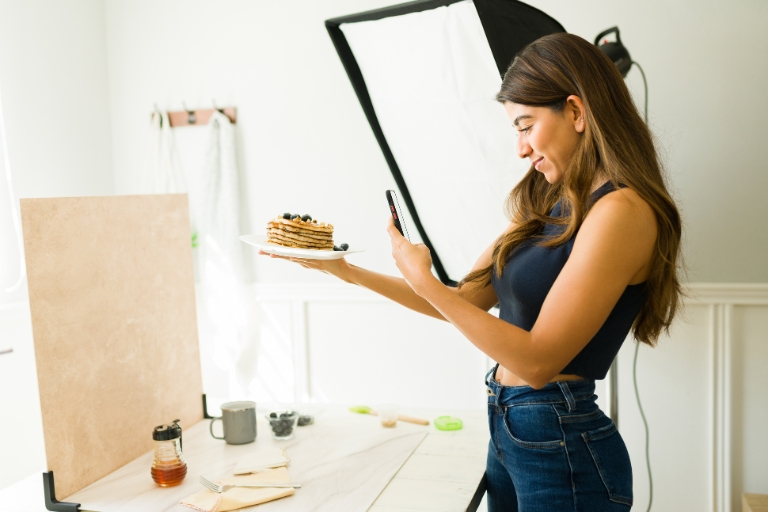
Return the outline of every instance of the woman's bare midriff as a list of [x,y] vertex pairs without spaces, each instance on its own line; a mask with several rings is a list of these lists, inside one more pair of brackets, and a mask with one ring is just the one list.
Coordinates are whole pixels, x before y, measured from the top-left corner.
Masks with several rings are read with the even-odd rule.
[[[495,380],[500,384],[504,386],[526,386],[528,383],[500,365],[496,371]],[[548,382],[572,380],[579,380],[584,378],[577,375],[569,374],[558,374]]]

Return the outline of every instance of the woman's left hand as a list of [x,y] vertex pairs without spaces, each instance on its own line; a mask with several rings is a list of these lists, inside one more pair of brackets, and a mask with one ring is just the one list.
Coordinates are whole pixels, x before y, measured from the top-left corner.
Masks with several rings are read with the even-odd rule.
[[418,293],[419,287],[426,283],[428,279],[435,279],[431,272],[432,262],[429,249],[423,244],[412,244],[407,239],[402,236],[395,226],[394,221],[390,215],[388,222],[387,231],[390,236],[392,247],[392,255],[399,270],[411,288]]

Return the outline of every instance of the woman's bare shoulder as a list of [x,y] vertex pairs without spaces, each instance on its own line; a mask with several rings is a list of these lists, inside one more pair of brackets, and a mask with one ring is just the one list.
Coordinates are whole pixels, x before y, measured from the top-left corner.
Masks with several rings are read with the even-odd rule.
[[636,278],[640,274],[644,274],[651,259],[658,233],[658,227],[655,214],[651,206],[635,191],[629,188],[621,188],[606,195],[595,203],[588,213],[577,235],[572,256],[579,254],[595,261],[605,259],[605,264],[615,268],[623,267],[628,274],[624,277]]
[[610,218],[629,227],[639,227],[651,228],[655,233],[656,225],[656,216],[650,204],[631,188],[623,187],[607,194],[595,203],[588,215],[603,220]]

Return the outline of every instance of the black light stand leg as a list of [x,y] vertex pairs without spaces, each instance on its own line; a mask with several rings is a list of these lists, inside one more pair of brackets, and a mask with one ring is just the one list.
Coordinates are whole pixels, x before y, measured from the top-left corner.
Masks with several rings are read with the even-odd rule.
[[487,490],[487,476],[485,473],[471,501],[466,510],[466,512],[476,512]]
[[212,419],[213,417],[208,413],[207,408],[207,400],[205,392],[202,396],[202,400],[204,416],[204,419]]
[[608,379],[606,388],[606,392],[608,401],[608,415],[614,422],[618,430],[619,427],[619,409],[618,386],[618,354],[609,368]]
[[54,476],[52,471],[43,473],[44,495],[46,508],[50,511],[59,512],[80,512],[80,504],[78,503],[59,502],[55,497]]

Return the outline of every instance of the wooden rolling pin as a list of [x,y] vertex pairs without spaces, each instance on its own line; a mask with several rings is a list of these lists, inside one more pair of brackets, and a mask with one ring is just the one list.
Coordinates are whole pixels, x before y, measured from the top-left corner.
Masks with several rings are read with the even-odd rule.
[[[398,420],[401,421],[408,422],[416,424],[425,425],[429,425],[429,421],[425,419],[417,418],[398,414]],[[370,410],[369,414],[378,416],[378,412],[374,410]]]
[[[430,423],[428,420],[419,418],[412,417],[404,415],[398,415],[398,420],[412,423],[422,425],[429,425]],[[378,412],[366,406],[353,406],[355,407],[350,407],[350,411],[363,414],[367,414],[374,415],[378,416]]]

